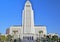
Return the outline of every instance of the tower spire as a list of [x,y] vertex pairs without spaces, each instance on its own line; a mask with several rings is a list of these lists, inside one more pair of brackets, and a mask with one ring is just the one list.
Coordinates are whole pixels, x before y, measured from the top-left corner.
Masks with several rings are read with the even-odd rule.
[[31,1],[29,0],[28,0],[26,1]]
[[35,29],[33,29],[34,23],[34,16],[32,15],[34,15],[31,3],[30,4],[30,0],[26,0],[25,6],[23,12],[23,28],[24,26],[23,30],[25,31],[22,32],[27,33],[33,33],[31,32]]
[[30,1],[28,0],[27,0],[25,4],[26,5],[31,5]]

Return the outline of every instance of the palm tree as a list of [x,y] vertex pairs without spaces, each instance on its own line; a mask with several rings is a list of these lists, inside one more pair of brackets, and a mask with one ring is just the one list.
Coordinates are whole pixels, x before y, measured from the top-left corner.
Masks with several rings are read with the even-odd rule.
[[14,37],[12,38],[14,38],[14,42],[18,41],[17,40],[16,38],[18,30],[14,30],[13,33],[14,33]]
[[51,35],[47,35],[46,38],[48,42],[52,42],[52,40]]
[[40,42],[40,39],[38,38],[37,37],[36,42]]
[[12,40],[13,36],[9,35],[7,35],[7,41],[11,41]]
[[43,42],[46,42],[46,35],[44,35],[43,40]]
[[59,36],[55,35],[53,36],[52,37],[53,42],[54,41],[58,41],[58,37]]
[[59,39],[59,42],[60,42],[60,37],[59,37],[58,41]]
[[17,41],[20,42],[21,42],[21,38],[18,38]]
[[40,35],[44,32],[43,31],[39,31],[39,37],[40,39]]
[[13,31],[14,35],[15,36],[18,31],[19,30],[15,30]]
[[43,32],[44,31],[39,31],[39,36],[40,42],[41,42],[41,35]]

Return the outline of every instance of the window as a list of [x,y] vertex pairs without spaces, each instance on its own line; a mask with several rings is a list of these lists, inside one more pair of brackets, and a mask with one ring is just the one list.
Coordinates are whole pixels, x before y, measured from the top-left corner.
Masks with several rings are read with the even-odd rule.
[[30,7],[30,5],[26,5],[26,7]]
[[29,37],[23,37],[23,39],[32,40],[33,40],[33,36]]

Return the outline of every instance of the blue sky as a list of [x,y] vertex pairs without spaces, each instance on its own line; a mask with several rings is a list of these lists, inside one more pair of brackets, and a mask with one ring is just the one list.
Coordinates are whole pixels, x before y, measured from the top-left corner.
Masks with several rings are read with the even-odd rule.
[[[56,33],[60,34],[60,30],[59,32],[60,28],[60,0],[31,0],[29,1],[33,4],[32,5],[34,12],[35,21],[35,25],[46,25],[47,27],[47,32],[50,33]],[[26,0],[0,0],[0,33],[4,33],[5,34],[6,29],[13,25],[21,25],[22,23],[22,11],[24,7],[24,3],[25,5]]]

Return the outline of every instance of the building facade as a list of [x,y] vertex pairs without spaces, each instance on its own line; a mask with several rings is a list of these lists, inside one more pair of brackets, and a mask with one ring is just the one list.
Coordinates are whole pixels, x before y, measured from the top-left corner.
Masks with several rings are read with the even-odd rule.
[[32,5],[29,0],[27,1],[26,1],[22,15],[22,26],[14,25],[16,26],[11,26],[9,29],[9,33],[7,34],[14,35],[14,39],[20,38],[23,39],[28,39],[26,38],[35,39],[38,37],[39,37],[39,31],[43,31],[42,35],[41,33],[42,37],[44,37],[42,36],[47,34],[46,26],[40,26],[42,25],[38,26],[35,26],[34,23],[34,12],[32,8]]

